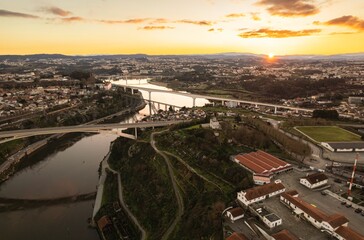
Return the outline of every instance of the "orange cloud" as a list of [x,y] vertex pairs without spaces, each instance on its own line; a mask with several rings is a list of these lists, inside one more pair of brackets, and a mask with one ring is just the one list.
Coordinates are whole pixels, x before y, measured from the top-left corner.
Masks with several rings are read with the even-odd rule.
[[223,30],[223,28],[219,28],[215,29],[216,28],[211,28],[207,30],[209,31],[207,32],[216,32],[214,31],[222,32]]
[[205,26],[209,26],[213,25],[213,22],[211,21],[201,20],[203,21],[198,21],[183,19],[184,20],[180,20],[176,21],[176,23],[180,23],[191,24]]
[[258,13],[250,13],[251,17],[252,20],[256,21],[260,21],[261,19]]
[[241,13],[232,13],[227,15],[224,17],[231,18],[238,18],[245,17],[245,14]]
[[84,21],[85,19],[81,17],[75,16],[71,17],[61,18],[59,19],[62,20],[64,22],[77,22]]
[[144,30],[163,30],[170,29],[174,29],[174,27],[166,26],[146,26],[142,28],[139,29]]
[[38,16],[17,12],[7,11],[9,10],[4,10],[0,9],[0,17],[7,17],[24,18],[37,19],[40,17]]
[[309,36],[322,31],[319,29],[308,29],[296,31],[292,30],[274,30],[266,28],[251,31],[247,31],[240,34],[238,36],[242,38],[283,38],[294,37]]
[[134,18],[136,19],[119,20],[97,20],[98,22],[108,24],[137,24],[144,23],[150,20],[149,18]]
[[286,17],[293,17],[306,16],[313,15],[319,13],[319,11],[318,7],[313,4],[310,3],[313,1],[307,0],[260,0],[256,3],[259,5],[269,6],[267,9],[270,14],[272,15],[276,15]]
[[364,31],[364,20],[359,18],[355,16],[349,15],[345,15],[347,16],[344,16],[337,18],[324,22],[319,22],[317,21],[313,22],[314,24],[319,25],[338,26],[342,26],[354,29],[361,31]]
[[48,8],[43,8],[43,11],[59,16],[64,17],[68,16],[72,14],[72,12],[56,7],[46,7]]
[[168,23],[169,22],[168,19],[162,18],[158,18],[151,20],[150,24],[159,24]]

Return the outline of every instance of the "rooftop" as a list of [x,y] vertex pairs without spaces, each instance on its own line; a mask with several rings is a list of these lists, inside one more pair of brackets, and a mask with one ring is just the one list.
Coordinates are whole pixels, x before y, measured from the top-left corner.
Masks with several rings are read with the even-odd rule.
[[278,183],[272,182],[274,183],[271,183],[260,186],[255,187],[245,190],[245,194],[246,192],[245,198],[248,200],[250,200],[264,196],[277,191],[285,189],[284,185],[281,183],[280,182]]
[[287,230],[285,229],[281,231],[272,235],[272,237],[276,240],[299,240],[299,238],[298,238],[290,232]]
[[341,226],[335,232],[345,239],[350,240],[363,240],[364,238],[364,236],[350,228],[349,227]]
[[312,184],[323,181],[328,179],[326,175],[320,172],[316,173],[309,175],[303,178],[307,179],[307,181],[311,184]]

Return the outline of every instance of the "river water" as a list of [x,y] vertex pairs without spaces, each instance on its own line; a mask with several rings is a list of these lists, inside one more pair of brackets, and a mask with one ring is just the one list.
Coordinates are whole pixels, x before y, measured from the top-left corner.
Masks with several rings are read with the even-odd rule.
[[[98,134],[84,137],[66,147],[42,150],[41,152],[30,157],[29,161],[37,160],[37,163],[23,169],[18,172],[7,181],[0,185],[0,197],[30,199],[57,198],[96,191],[96,186],[98,182],[98,169],[100,163],[109,150],[110,142],[114,140],[117,136]],[[47,206],[31,209],[0,213],[0,240],[20,240],[24,239],[31,240],[99,240],[96,230],[88,227],[87,219],[92,215],[94,200],[90,201],[52,206]],[[152,101],[164,102],[179,106],[191,107],[193,103],[191,98],[165,93],[152,93]],[[167,88],[150,84],[145,80],[128,80],[128,84],[140,84],[144,87],[158,89],[171,90]],[[136,118],[139,119],[149,114],[149,109],[147,105],[146,107],[133,117],[124,121],[129,122]],[[196,99],[196,106],[202,106],[209,101],[204,99]],[[148,92],[142,92],[144,98],[148,99]],[[113,84],[124,84],[127,82],[122,80]]]

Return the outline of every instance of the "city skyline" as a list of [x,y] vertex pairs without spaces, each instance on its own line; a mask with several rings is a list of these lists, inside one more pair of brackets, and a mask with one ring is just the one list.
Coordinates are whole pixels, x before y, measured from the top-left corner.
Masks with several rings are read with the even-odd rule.
[[295,54],[332,54],[364,52],[364,2],[356,0],[345,1],[341,0],[226,0],[189,0],[181,2],[163,0],[153,1],[139,0],[131,2],[114,0],[71,1],[15,0],[13,1],[0,3],[0,12],[2,35],[0,42],[0,54],[60,53],[72,55],[79,54],[116,54],[120,53],[131,54],[135,53],[158,54],[204,54],[224,52],[246,52],[260,54],[290,55]]

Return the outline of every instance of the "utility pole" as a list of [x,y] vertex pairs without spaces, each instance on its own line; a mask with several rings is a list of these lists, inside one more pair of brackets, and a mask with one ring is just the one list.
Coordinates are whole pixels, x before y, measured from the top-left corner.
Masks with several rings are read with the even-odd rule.
[[348,199],[350,198],[352,186],[354,179],[356,168],[357,162],[359,159],[359,153],[357,153],[356,156],[353,167],[352,175],[351,178],[348,191]]

